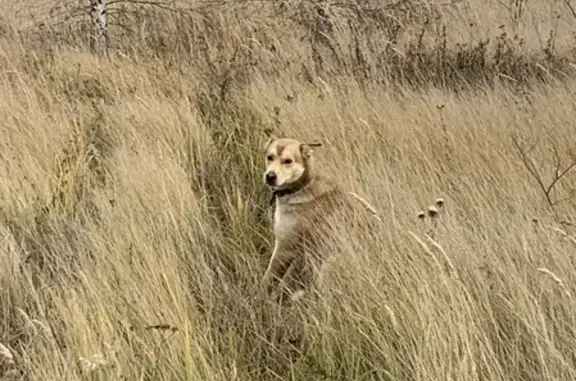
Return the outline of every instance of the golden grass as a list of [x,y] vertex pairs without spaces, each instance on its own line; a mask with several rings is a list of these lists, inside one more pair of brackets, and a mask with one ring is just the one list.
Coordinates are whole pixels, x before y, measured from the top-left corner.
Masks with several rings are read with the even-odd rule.
[[[389,72],[377,69],[377,50],[365,49],[369,75],[355,71],[354,54],[340,50],[341,67],[323,50],[323,68],[307,53],[317,48],[297,36],[306,28],[270,16],[248,1],[225,5],[219,19],[211,13],[214,30],[194,29],[185,37],[177,15],[166,13],[156,32],[143,23],[140,32],[154,36],[175,34],[172,49],[130,35],[131,51],[119,42],[109,58],[97,57],[70,43],[57,47],[54,35],[38,45],[26,20],[11,2],[0,2],[4,22],[23,36],[5,33],[0,42],[0,380],[412,380],[568,380],[576,378],[576,289],[575,238],[568,223],[574,222],[576,173],[568,172],[550,193],[553,200],[567,199],[552,209],[516,149],[513,136],[523,145],[547,184],[554,178],[557,155],[565,169],[574,159],[576,79],[572,75],[569,30],[576,22],[559,3],[531,2],[516,27],[526,41],[502,67],[490,62],[474,67],[480,56],[470,57],[470,71],[439,78],[458,51],[455,42],[478,43],[479,39],[500,34],[497,26],[511,20],[498,1],[470,1],[436,9],[450,28],[443,51],[431,36],[421,53],[402,63],[388,56]],[[315,150],[318,164],[376,209],[381,220],[373,232],[345,235],[333,245],[351,261],[330,277],[320,302],[300,305],[286,317],[262,299],[257,287],[270,255],[273,241],[268,215],[268,193],[261,181],[261,148],[267,129],[279,129],[283,134],[324,144]],[[191,61],[183,42],[220,34],[207,42],[208,54]],[[233,52],[258,37],[278,44],[278,56],[252,46],[251,54]],[[285,330],[304,333],[298,352],[286,342],[271,339]],[[554,58],[543,57],[549,27],[556,30]],[[407,43],[418,36],[420,18],[409,28],[402,35]],[[339,44],[349,43],[355,36],[338,29]],[[424,62],[429,72],[417,74],[411,69]],[[530,70],[510,64],[524,59]]]

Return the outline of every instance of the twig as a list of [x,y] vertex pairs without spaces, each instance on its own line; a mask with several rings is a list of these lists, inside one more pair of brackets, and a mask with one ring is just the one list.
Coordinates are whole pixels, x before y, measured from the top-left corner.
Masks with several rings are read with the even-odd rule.
[[564,2],[571,12],[574,17],[576,17],[576,11],[572,5],[570,1],[571,0],[564,0]]
[[551,181],[547,184],[530,155],[530,154],[536,146],[536,143],[528,149],[525,149],[519,141],[517,137],[513,135],[512,140],[517,150],[519,156],[526,169],[535,180],[545,197],[553,212],[555,212],[555,206],[562,202],[572,199],[572,197],[566,197],[558,199],[553,199],[552,194],[557,185],[572,169],[576,167],[576,160],[574,159],[565,167],[556,146],[553,146],[555,160],[553,177]]

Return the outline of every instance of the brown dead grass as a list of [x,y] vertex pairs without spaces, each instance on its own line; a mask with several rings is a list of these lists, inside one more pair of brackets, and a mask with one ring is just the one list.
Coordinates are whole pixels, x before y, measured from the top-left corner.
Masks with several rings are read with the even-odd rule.
[[[565,166],[575,160],[574,133],[576,82],[572,72],[572,29],[576,23],[563,2],[531,1],[518,21],[497,1],[468,1],[425,7],[414,1],[376,13],[366,2],[362,20],[346,1],[327,8],[334,30],[329,43],[315,35],[313,4],[289,2],[278,16],[279,3],[225,2],[210,10],[198,2],[194,13],[141,9],[122,21],[138,34],[115,28],[110,58],[97,57],[84,50],[78,30],[56,25],[39,40],[31,14],[46,15],[49,8],[28,8],[25,14],[11,2],[0,2],[0,174],[0,378],[19,380],[500,380],[567,380],[576,378],[575,239],[569,223],[574,221],[576,174],[569,172],[551,192],[553,200],[567,199],[552,209],[515,149],[513,135],[526,148],[547,183],[553,179],[557,155]],[[383,221],[373,232],[343,235],[333,246],[351,260],[329,282],[320,302],[302,305],[282,316],[259,296],[258,284],[270,256],[272,236],[267,215],[268,194],[261,182],[261,146],[268,130],[324,144],[316,152],[318,163],[378,209]],[[273,335],[289,330],[306,337],[297,350]],[[437,219],[416,217],[440,197],[445,200]],[[396,24],[397,46],[386,45]]]

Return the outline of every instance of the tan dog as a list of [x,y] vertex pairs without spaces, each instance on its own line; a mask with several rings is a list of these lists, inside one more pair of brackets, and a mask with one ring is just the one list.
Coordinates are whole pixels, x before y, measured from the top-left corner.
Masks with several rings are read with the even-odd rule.
[[292,139],[280,139],[272,137],[266,144],[266,170],[264,176],[264,182],[273,189],[275,247],[263,280],[264,284],[269,292],[281,283],[284,287],[283,293],[293,299],[302,294],[304,289],[319,276],[326,258],[320,247],[334,222],[333,217],[352,210],[348,192],[342,191],[335,181],[317,172],[313,164],[312,147],[320,144],[308,144]]

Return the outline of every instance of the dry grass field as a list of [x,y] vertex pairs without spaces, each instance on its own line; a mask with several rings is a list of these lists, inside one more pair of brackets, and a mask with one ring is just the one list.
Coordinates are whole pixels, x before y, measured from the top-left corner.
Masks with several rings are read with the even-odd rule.
[[[0,381],[127,380],[258,381],[262,380],[439,381],[567,381],[576,379],[576,227],[576,50],[576,16],[569,1],[533,0],[268,1],[111,2],[110,45],[106,55],[89,51],[86,19],[73,10],[78,1],[0,0]],[[335,243],[344,265],[330,277],[319,301],[280,311],[257,291],[274,243],[268,213],[269,192],[262,183],[262,146],[269,132],[324,144],[315,151],[318,164],[375,206],[383,220],[372,232],[350,232]],[[438,197],[445,201],[435,218],[427,213]]]

